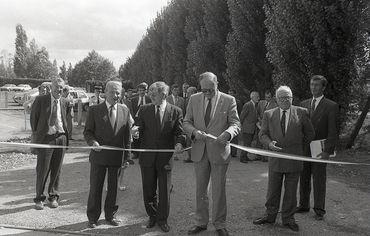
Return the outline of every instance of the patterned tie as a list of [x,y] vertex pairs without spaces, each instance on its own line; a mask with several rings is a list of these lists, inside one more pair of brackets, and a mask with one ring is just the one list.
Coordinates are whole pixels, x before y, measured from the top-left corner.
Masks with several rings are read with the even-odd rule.
[[51,113],[50,120],[50,126],[52,126],[56,125],[57,115],[57,102],[58,102],[55,98],[54,100]]
[[115,128],[116,116],[116,114],[114,105],[112,105],[111,104],[109,113],[111,125],[113,129]]
[[208,98],[208,103],[206,108],[206,112],[204,117],[205,123],[205,124],[207,127],[209,123],[211,118],[212,102],[211,98]]
[[315,110],[316,105],[315,107],[316,104],[316,100],[315,97],[312,101],[311,106],[311,116]]
[[280,123],[283,136],[285,136],[285,132],[286,132],[285,128],[286,118],[286,111],[284,110],[282,115]]

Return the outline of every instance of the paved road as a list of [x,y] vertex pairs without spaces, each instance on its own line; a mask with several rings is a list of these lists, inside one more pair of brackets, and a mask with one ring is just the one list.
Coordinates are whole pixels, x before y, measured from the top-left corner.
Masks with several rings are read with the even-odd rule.
[[[87,153],[68,153],[62,170],[61,187],[61,206],[57,209],[51,209],[47,207],[42,211],[37,211],[33,207],[35,176],[34,164],[15,170],[0,172],[0,224],[5,224],[40,228],[69,230],[101,234],[128,235],[157,235],[162,234],[158,226],[150,230],[145,228],[146,217],[142,197],[140,170],[137,164],[129,167],[125,174],[128,190],[118,193],[119,205],[118,217],[124,222],[121,227],[110,227],[102,219],[98,228],[93,230],[86,229],[86,204],[89,187],[89,166]],[[227,222],[229,231],[233,235],[289,235],[294,233],[282,227],[280,217],[274,226],[256,226],[251,223],[253,219],[263,214],[267,183],[267,163],[255,162],[243,164],[234,159],[229,167],[227,180],[228,212]],[[327,207],[328,213],[324,221],[320,222],[315,221],[313,212],[295,216],[301,229],[300,235],[365,235],[370,233],[370,215],[369,194],[350,187],[329,175],[327,197]],[[193,224],[194,210],[194,173],[192,164],[186,164],[176,160],[173,173],[174,191],[171,196],[171,209],[169,223],[173,230],[167,235],[185,235],[189,227]],[[208,231],[199,235],[216,235],[214,230],[211,226]]]

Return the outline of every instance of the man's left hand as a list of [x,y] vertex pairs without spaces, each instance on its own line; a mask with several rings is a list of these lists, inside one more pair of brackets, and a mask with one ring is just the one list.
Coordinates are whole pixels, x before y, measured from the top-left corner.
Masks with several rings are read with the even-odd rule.
[[324,152],[321,153],[317,155],[317,157],[321,157],[321,159],[328,160],[330,155],[328,154],[330,153]]
[[183,147],[181,143],[177,143],[175,146],[175,153],[182,153],[183,151]]
[[223,132],[222,134],[217,137],[216,141],[221,144],[225,145],[230,142],[231,136],[228,132]]

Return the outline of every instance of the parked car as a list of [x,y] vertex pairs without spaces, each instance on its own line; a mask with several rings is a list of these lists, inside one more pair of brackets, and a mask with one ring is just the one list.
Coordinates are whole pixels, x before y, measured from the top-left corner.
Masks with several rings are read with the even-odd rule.
[[89,97],[86,93],[85,91],[78,89],[76,91],[76,89],[72,87],[71,86],[69,91],[73,98],[74,106],[74,111],[77,111],[78,109],[78,101],[81,100],[82,104],[83,111],[87,111],[89,107]]
[[13,87],[18,87],[14,84],[5,84],[4,86],[0,87],[0,91],[11,91],[15,88]]
[[32,89],[32,87],[30,85],[26,84],[20,84],[16,86],[17,87],[12,88],[12,90],[18,92],[22,92],[27,91]]

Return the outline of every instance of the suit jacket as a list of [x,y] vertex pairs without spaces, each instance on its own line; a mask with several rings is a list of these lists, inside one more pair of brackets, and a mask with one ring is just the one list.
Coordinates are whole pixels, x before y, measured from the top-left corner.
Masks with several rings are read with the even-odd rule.
[[254,134],[256,130],[257,126],[256,125],[258,121],[258,115],[257,110],[252,102],[253,101],[247,101],[249,102],[245,103],[241,112],[240,119],[242,126],[242,133]]
[[[123,148],[127,148],[129,143],[131,124],[129,108],[123,104],[117,104],[117,112],[115,129],[114,130],[110,122],[108,109],[105,102],[100,104],[91,106],[88,112],[84,132],[84,137],[88,145],[92,146],[93,141],[97,141],[100,145],[105,145]],[[99,165],[110,166],[121,166],[122,162],[122,151],[102,150],[98,152],[97,151],[91,150],[89,158],[91,163]]]
[[265,100],[261,100],[258,102],[257,109],[258,116],[259,120],[262,120],[263,116],[263,113],[268,110],[278,107],[278,106],[275,100],[273,99],[271,99],[270,103],[266,103],[268,102]]
[[[185,146],[185,137],[183,129],[183,118],[181,109],[171,104],[167,103],[163,116],[161,124],[161,127],[157,127],[155,119],[155,106],[152,104],[147,104],[140,107],[138,113],[136,125],[139,125],[139,142],[141,148],[152,149],[173,149],[176,143],[180,143]],[[152,167],[156,165],[160,167],[166,165],[172,166],[172,160],[171,158],[173,153],[148,153],[142,152],[139,156],[139,165],[146,167]]]
[[[315,136],[314,140],[326,139],[324,146],[324,151],[333,155],[335,147],[337,143],[339,132],[339,124],[338,120],[339,112],[339,108],[338,104],[331,100],[323,97],[320,101],[313,113],[311,109],[312,98],[306,100],[301,103],[301,106],[308,109],[310,115],[311,121],[315,130]],[[310,150],[308,147],[307,150],[308,154],[310,155]]]
[[[45,136],[47,135],[49,128],[49,120],[51,113],[51,94],[46,94],[48,95],[37,96],[33,103],[30,117],[30,121],[32,132],[33,141],[36,143],[45,143]],[[65,132],[67,137],[68,137],[67,123],[66,116],[66,105],[64,99],[60,99],[60,103],[61,113],[63,128]],[[68,144],[68,139],[67,140],[67,146]]]
[[[136,117],[138,111],[140,106],[138,106],[139,96],[136,96],[131,99],[132,110],[133,112],[133,116]],[[151,102],[151,100],[149,96],[147,95],[143,96],[145,97],[146,104],[152,103]]]
[[178,96],[176,104],[172,95],[169,96],[168,96],[166,100],[167,100],[167,102],[180,108],[181,108],[181,109],[184,115],[185,108],[186,110],[185,105],[185,101],[183,97]]
[[[217,137],[224,132],[228,132],[231,137],[231,141],[240,131],[240,123],[237,111],[235,98],[222,92],[218,92],[220,95],[218,102],[215,109],[214,115],[207,126],[205,125],[204,116],[205,115],[204,106],[205,99],[203,93],[197,93],[191,96],[188,105],[186,115],[184,121],[184,129],[189,136],[192,136],[193,132],[197,130],[203,131],[209,134],[211,134]],[[193,140],[191,152],[191,159],[196,162],[198,162],[202,159],[205,149],[206,149],[210,162],[217,164],[227,164],[230,160],[230,145],[223,145],[216,142],[215,140],[208,138],[205,141],[201,140]]]
[[[280,124],[280,110],[278,107],[264,112],[261,129],[259,134],[260,140],[264,145],[268,146],[272,141],[276,141],[278,146],[284,149],[280,152],[299,155],[303,155],[303,147],[311,142],[315,136],[315,132],[309,118],[307,109],[295,106],[291,106],[290,114],[288,124],[285,136],[283,136]],[[297,161],[277,158],[269,158],[269,169],[276,172],[298,172],[302,170],[303,166],[301,161]]]

